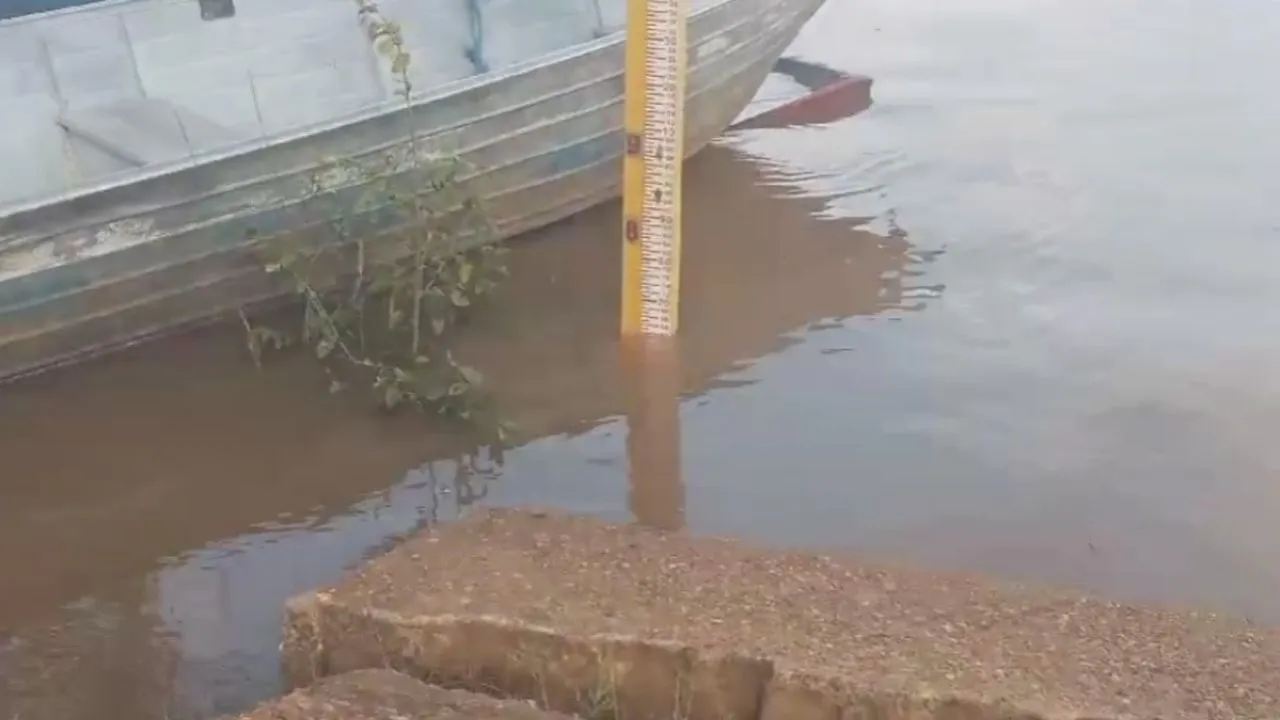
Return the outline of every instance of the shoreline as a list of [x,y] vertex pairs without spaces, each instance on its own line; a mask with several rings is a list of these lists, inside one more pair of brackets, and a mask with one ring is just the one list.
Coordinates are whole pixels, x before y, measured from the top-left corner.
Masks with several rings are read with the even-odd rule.
[[356,570],[337,585],[293,598],[288,605],[282,657],[289,686],[299,689],[325,677],[371,668],[393,669],[441,685],[536,701],[545,709],[590,716],[587,700],[607,688],[620,715],[631,718],[1090,718],[1182,717],[1255,718],[1280,716],[1280,631],[1210,614],[1143,607],[966,576],[878,566],[851,556],[771,551],[728,539],[702,538],[544,511],[484,510],[457,523],[430,529]]

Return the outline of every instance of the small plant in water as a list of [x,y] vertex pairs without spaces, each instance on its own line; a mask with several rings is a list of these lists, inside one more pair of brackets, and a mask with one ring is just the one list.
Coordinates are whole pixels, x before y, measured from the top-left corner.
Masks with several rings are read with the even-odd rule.
[[373,0],[357,0],[357,16],[379,54],[388,59],[409,129],[405,145],[370,157],[327,161],[312,177],[303,202],[307,217],[322,217],[320,228],[266,240],[257,246],[267,271],[284,279],[301,305],[300,329],[295,333],[255,323],[241,310],[249,353],[260,366],[265,351],[299,345],[309,347],[328,375],[333,393],[358,383],[372,390],[379,405],[388,410],[412,406],[471,423],[504,439],[507,429],[495,419],[479,371],[455,361],[445,342],[449,333],[477,304],[490,295],[506,272],[503,249],[496,242],[478,200],[463,183],[461,160],[427,153],[415,132],[409,57],[398,25],[383,18]]

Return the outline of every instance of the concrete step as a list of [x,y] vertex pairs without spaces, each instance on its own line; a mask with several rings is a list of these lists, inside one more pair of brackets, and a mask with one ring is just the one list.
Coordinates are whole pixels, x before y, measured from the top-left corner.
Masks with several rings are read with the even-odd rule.
[[736,543],[552,513],[488,510],[421,533],[333,586],[290,601],[283,652],[288,677],[295,683],[364,667],[389,666],[452,686],[496,688],[506,695],[538,699],[544,706],[594,717],[592,698],[604,697],[627,718],[710,720],[874,719],[921,720],[1188,718],[1280,718],[1280,631],[1206,613],[1135,606],[1063,592],[1000,584],[985,579],[880,566],[852,557],[764,550]]
[[573,720],[569,715],[542,711],[526,701],[500,699],[459,690],[450,690],[426,684],[391,670],[363,670],[327,678],[310,687],[296,691],[280,699],[266,703],[246,714],[239,716],[236,720],[405,720],[409,718],[416,720]]

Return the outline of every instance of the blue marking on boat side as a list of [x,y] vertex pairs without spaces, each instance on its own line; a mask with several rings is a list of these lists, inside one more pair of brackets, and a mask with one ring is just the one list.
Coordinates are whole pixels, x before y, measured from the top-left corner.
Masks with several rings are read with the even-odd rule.
[[0,284],[0,313],[8,313],[40,302],[54,295],[81,289],[90,285],[90,279],[82,266],[73,263],[40,270],[28,275],[10,279]]
[[615,149],[620,140],[612,135],[601,138],[594,138],[582,141],[553,150],[549,155],[550,166],[546,175],[553,176],[585,168],[601,161],[609,154],[611,149]]
[[19,17],[26,15],[46,12],[74,7],[94,4],[103,0],[0,0],[0,20]]

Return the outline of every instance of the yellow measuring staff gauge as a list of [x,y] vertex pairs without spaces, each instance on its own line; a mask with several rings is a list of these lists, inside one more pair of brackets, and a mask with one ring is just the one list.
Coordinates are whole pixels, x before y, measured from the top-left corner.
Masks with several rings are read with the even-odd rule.
[[622,334],[672,336],[678,330],[681,241],[681,178],[683,157],[687,0],[628,0],[625,58],[625,118],[626,145],[623,190],[623,231]]

